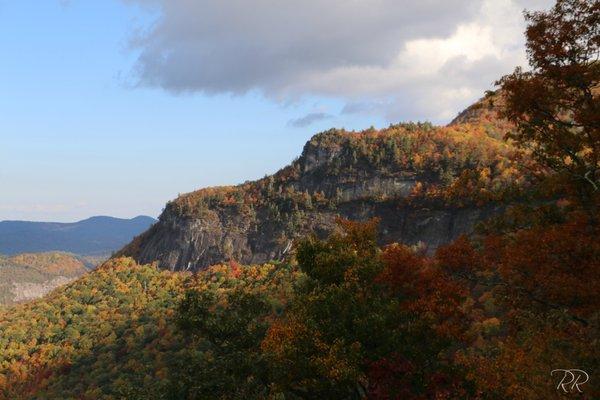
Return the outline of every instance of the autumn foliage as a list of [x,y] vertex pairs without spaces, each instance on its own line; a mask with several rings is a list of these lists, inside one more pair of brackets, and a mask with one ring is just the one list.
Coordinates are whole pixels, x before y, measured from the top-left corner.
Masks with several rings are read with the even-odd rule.
[[[378,245],[378,221],[338,220],[339,229],[326,237],[309,235],[296,242],[290,262],[245,266],[232,261],[191,275],[157,270],[155,266],[141,266],[127,258],[114,259],[47,298],[0,311],[0,399],[59,398],[96,399],[424,399],[539,400],[571,396],[582,399],[600,399],[597,379],[600,363],[600,231],[598,220],[598,61],[600,4],[586,0],[559,0],[551,12],[527,13],[528,54],[533,71],[518,70],[501,80],[502,90],[491,97],[506,106],[502,130],[511,129],[506,142],[499,140],[498,126],[486,122],[495,109],[483,102],[465,112],[449,127],[435,128],[427,124],[408,124],[360,133],[333,131],[312,138],[321,148],[345,149],[337,155],[352,167],[343,171],[333,162],[318,172],[324,176],[346,173],[347,180],[359,179],[361,169],[370,168],[396,176],[402,171],[419,181],[407,201],[419,201],[423,207],[442,201],[458,209],[465,204],[500,203],[504,211],[480,226],[475,233],[434,249],[395,243]],[[209,215],[221,207],[236,207],[240,213],[255,212],[255,207],[268,206],[273,215],[316,207],[335,207],[335,193],[295,191],[302,165],[300,160],[272,177],[237,187],[210,189],[183,196],[168,206],[188,216]],[[592,377],[578,392],[560,394],[552,370],[570,368],[586,370]]]
[[528,60],[532,70],[526,72],[519,68],[512,74],[504,77],[499,82],[506,97],[505,116],[518,127],[507,136],[519,145],[530,150],[535,158],[545,166],[568,177],[579,193],[587,197],[597,194],[600,188],[600,4],[596,0],[559,0],[549,12],[528,12],[525,17],[529,24],[526,31]]

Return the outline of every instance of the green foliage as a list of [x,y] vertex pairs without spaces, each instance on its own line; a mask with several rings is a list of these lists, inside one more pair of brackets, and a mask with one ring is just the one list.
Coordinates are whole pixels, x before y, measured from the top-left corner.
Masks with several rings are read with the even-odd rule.
[[191,398],[206,398],[210,397],[227,399],[238,398],[256,398],[267,391],[264,381],[265,365],[259,351],[259,345],[269,325],[265,319],[271,309],[264,295],[247,293],[240,289],[235,289],[221,298],[217,298],[214,292],[196,291],[188,292],[179,309],[180,313],[179,319],[181,328],[194,338],[195,351],[188,354],[182,365],[183,373],[178,369],[171,371],[172,375],[180,377],[169,389],[169,397],[174,399]]
[[[346,221],[340,220],[340,224],[345,225],[345,232],[336,232],[325,242],[314,237],[308,238],[300,242],[297,249],[296,257],[304,273],[316,282],[329,285],[342,283],[349,274],[364,281],[371,279],[380,271],[380,265],[377,261],[379,249],[377,245],[377,219],[364,226],[352,224]],[[360,269],[353,269],[354,266],[360,266]]]
[[182,344],[170,328],[174,305],[177,300],[182,277],[150,267],[137,266],[132,260],[123,259],[110,262],[44,299],[21,305],[0,314],[0,396],[8,399],[31,398],[118,398],[118,394],[133,386],[152,387],[168,363],[167,349],[174,355]]
[[[135,264],[131,259],[116,259],[42,300],[0,311],[0,399],[347,399],[394,400],[405,399],[535,399],[556,397],[556,383],[549,372],[553,369],[579,367],[594,374],[599,364],[600,231],[597,224],[598,196],[587,196],[583,206],[572,198],[512,207],[506,214],[483,227],[477,240],[461,237],[431,257],[399,244],[377,247],[375,222],[365,224],[341,221],[341,230],[324,241],[312,236],[298,243],[295,265],[240,266],[234,263],[214,266],[196,275],[182,275]],[[332,130],[317,135],[308,143],[302,158],[273,176],[234,187],[212,188],[185,195],[168,205],[174,212],[211,219],[224,209],[253,219],[264,207],[270,219],[292,232],[301,226],[307,209],[333,208],[344,194],[310,182],[358,183],[375,170],[379,177],[411,179],[416,183],[410,198],[458,205],[504,200],[529,184],[529,158],[498,138],[512,126],[495,118],[494,106],[481,102],[462,113],[449,127],[438,128],[427,124],[401,124],[379,131],[372,128],[361,133]],[[536,158],[565,170],[597,191],[598,172],[596,79],[577,83],[583,67],[597,75],[598,61],[588,63],[588,55],[596,56],[598,7],[593,1],[559,0],[553,12],[529,14],[528,40],[534,71],[525,75],[518,70],[504,81],[513,112],[508,114],[521,128],[511,136],[523,145],[532,145]],[[566,107],[554,102],[580,98],[582,85],[584,106],[555,116]],[[568,68],[582,51],[585,62],[565,70],[553,61],[568,59]],[[578,398],[598,398],[598,389],[591,381]],[[567,186],[554,179],[555,193],[568,193]],[[589,50],[582,45],[582,35],[595,40]],[[309,161],[309,153],[317,148],[319,154]],[[525,83],[543,84],[538,90]]]
[[218,277],[219,286],[195,282],[192,289],[188,290],[178,308],[178,324],[185,336],[191,338],[189,350],[170,371],[172,384],[166,390],[166,397],[174,399],[246,399],[265,398],[268,392],[267,365],[261,352],[260,345],[268,328],[270,319],[282,310],[300,276],[293,268],[283,265],[278,266],[268,265],[260,267],[242,267],[232,264],[229,269],[212,269],[210,281]]
[[465,237],[439,250],[433,258],[398,243],[381,248],[376,243],[376,222],[362,223],[340,221],[340,230],[324,241],[310,236],[297,244],[297,266],[276,263],[259,266],[217,265],[194,275],[161,271],[152,266],[139,266],[130,259],[115,259],[44,299],[0,312],[0,398],[12,399],[312,399],[491,399],[512,398],[535,399],[540,392],[549,397],[555,391],[555,382],[549,382],[547,367],[575,362],[591,370],[597,364],[598,276],[598,229],[589,225],[583,214],[572,211],[544,226],[538,219],[558,212],[541,212],[523,223],[519,218],[494,233],[491,225],[475,245]]
[[[432,298],[424,287],[435,288],[434,293],[442,291],[448,277],[440,275],[431,280],[421,264],[421,258],[406,248],[380,249],[376,243],[376,221],[364,224],[341,221],[343,232],[333,234],[326,242],[311,237],[299,244],[297,258],[301,269],[309,279],[299,287],[286,313],[271,326],[262,346],[269,363],[272,396],[292,399],[303,398],[352,399],[367,398],[415,398],[442,394],[448,388],[435,382],[435,376],[455,377],[455,371],[442,354],[456,341],[449,336],[436,331],[436,324],[422,316],[415,302]],[[416,291],[395,287],[391,278],[398,273],[391,269],[396,261],[415,273],[411,285],[424,288]],[[390,368],[402,369],[402,376],[394,376],[395,382],[384,382],[380,371]],[[427,305],[426,309],[444,319],[434,306]],[[456,386],[457,393],[467,394],[462,387]]]
[[[300,275],[288,267],[271,265],[248,267],[234,266],[215,266],[193,277],[159,270],[152,266],[139,266],[130,259],[113,260],[46,298],[0,312],[0,398],[13,399],[45,398],[136,399],[166,398],[169,393],[177,393],[180,377],[177,371],[197,365],[210,366],[205,370],[192,370],[213,377],[220,371],[223,389],[230,374],[223,374],[227,365],[237,368],[250,368],[248,347],[252,341],[250,333],[263,337],[264,322],[246,330],[236,331],[246,321],[255,321],[256,309],[280,310]],[[190,312],[200,312],[205,305],[199,299],[210,299],[211,319],[184,324],[185,314],[179,315],[181,301],[190,306]],[[219,386],[218,379],[206,383],[205,391],[211,385]],[[273,293],[264,300],[261,293]],[[240,309],[237,314],[230,313],[235,309]]]

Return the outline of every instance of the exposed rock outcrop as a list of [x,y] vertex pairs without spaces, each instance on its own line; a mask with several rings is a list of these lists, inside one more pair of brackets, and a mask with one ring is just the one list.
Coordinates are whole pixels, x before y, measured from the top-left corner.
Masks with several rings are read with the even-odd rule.
[[[294,238],[312,232],[322,235],[334,230],[337,216],[359,220],[376,217],[380,218],[381,238],[383,243],[400,242],[411,244],[425,244],[430,251],[455,239],[462,234],[472,232],[476,224],[497,211],[499,206],[480,208],[433,209],[410,207],[399,207],[392,202],[374,203],[363,201],[345,202],[336,210],[327,210],[305,213],[295,235],[290,235],[286,227],[275,221],[265,218],[261,220],[262,211],[255,218],[245,217],[238,214],[214,215],[210,218],[181,217],[171,209],[166,210],[162,215],[159,223],[139,239],[138,250],[133,255],[142,263],[158,261],[160,266],[174,270],[196,270],[229,259],[234,259],[245,264],[260,263],[283,258],[289,250]],[[132,250],[126,249],[126,253]]]
[[64,285],[73,281],[78,278],[72,277],[59,276],[41,283],[27,282],[12,282],[13,286],[11,291],[14,297],[13,297],[12,301],[16,303],[31,300],[45,296],[48,293],[56,288]]
[[479,123],[474,112],[446,127],[434,127],[429,124],[400,124],[378,131],[373,129],[361,132],[332,130],[315,135],[305,146],[301,157],[272,176],[233,187],[209,188],[186,194],[167,204],[158,222],[117,254],[132,256],[140,263],[157,262],[161,267],[173,270],[198,270],[213,264],[231,259],[244,263],[260,263],[285,257],[292,247],[293,240],[308,233],[324,235],[335,229],[337,217],[361,220],[376,217],[380,219],[381,241],[426,245],[429,251],[462,235],[472,232],[476,224],[502,208],[496,195],[510,187],[520,173],[514,159],[514,149],[499,139],[508,125],[503,121],[490,120],[487,107],[485,123]]

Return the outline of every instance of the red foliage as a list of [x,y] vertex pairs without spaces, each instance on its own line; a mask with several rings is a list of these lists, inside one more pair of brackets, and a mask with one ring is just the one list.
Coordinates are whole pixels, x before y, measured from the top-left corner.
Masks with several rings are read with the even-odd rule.
[[474,267],[480,264],[479,256],[476,252],[473,246],[467,237],[463,235],[451,244],[439,248],[436,253],[436,258],[443,267],[451,273],[471,273]]
[[229,266],[231,270],[231,273],[234,278],[239,278],[241,274],[241,267],[239,263],[234,260],[230,260],[229,262]]
[[[505,284],[505,289],[511,294],[510,298],[516,306],[534,305],[557,309],[566,309],[575,317],[584,319],[596,312],[600,303],[600,229],[589,224],[585,217],[580,217],[564,224],[518,231],[513,237],[505,238],[500,254],[493,264]],[[499,251],[495,248],[491,248],[494,253]],[[487,257],[491,262],[493,257]]]
[[386,247],[382,257],[385,267],[382,273],[377,277],[377,281],[385,284],[403,300],[401,304],[404,310],[412,312],[429,320],[438,334],[445,337],[461,338],[467,326],[467,320],[461,308],[467,293],[466,287],[439,268],[426,256],[415,252],[406,246],[395,244]]
[[412,391],[411,379],[415,369],[413,364],[399,355],[393,355],[389,357],[381,359],[371,363],[368,368],[368,381],[371,383],[368,389],[369,399],[376,400],[392,400],[410,398],[417,399]]
[[397,400],[410,399],[414,400],[435,399],[439,400],[450,399],[469,398],[466,391],[462,386],[463,381],[447,373],[439,371],[426,375],[426,386],[423,393],[417,394],[413,391],[414,383],[424,377],[417,373],[415,365],[398,354],[394,354],[389,357],[383,358],[374,362],[370,363],[368,370],[368,378],[370,385],[368,389],[368,398],[372,400]]

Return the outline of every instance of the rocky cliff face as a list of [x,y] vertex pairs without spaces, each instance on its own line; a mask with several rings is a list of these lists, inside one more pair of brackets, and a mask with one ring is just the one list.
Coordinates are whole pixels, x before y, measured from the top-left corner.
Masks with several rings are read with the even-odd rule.
[[173,270],[197,270],[222,261],[233,260],[243,263],[260,263],[283,258],[292,250],[294,240],[309,233],[324,235],[335,229],[337,217],[361,220],[376,217],[380,219],[381,239],[383,243],[400,242],[425,245],[430,252],[437,247],[473,230],[476,224],[503,208],[497,200],[517,183],[522,175],[513,149],[499,139],[507,125],[487,119],[481,123],[471,111],[463,123],[459,119],[447,127],[434,127],[428,124],[399,124],[380,131],[351,132],[332,130],[315,135],[305,146],[300,158],[271,177],[233,187],[208,188],[184,195],[169,203],[155,225],[122,250],[119,254],[132,256],[140,263],[157,261],[161,267]]
[[426,245],[430,251],[455,239],[462,234],[472,232],[476,224],[497,211],[499,207],[447,209],[433,209],[410,207],[399,207],[392,203],[373,203],[365,201],[345,202],[336,210],[324,210],[305,213],[298,229],[292,233],[276,221],[260,217],[263,212],[259,212],[258,218],[246,218],[235,213],[215,215],[211,218],[198,218],[182,217],[171,210],[166,210],[161,217],[161,222],[140,238],[141,244],[136,244],[137,252],[128,247],[124,253],[132,255],[141,262],[159,261],[159,266],[173,270],[195,270],[227,260],[233,259],[245,264],[263,263],[272,260],[282,259],[291,249],[294,238],[313,232],[322,236],[335,229],[337,216],[358,220],[364,220],[375,217],[381,218],[381,239],[383,243],[399,242]]

